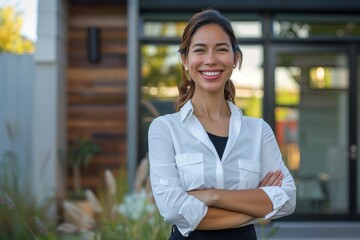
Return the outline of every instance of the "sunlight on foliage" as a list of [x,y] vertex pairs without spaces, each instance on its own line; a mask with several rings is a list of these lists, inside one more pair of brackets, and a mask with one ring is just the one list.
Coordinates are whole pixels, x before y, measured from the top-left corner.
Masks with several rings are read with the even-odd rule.
[[177,93],[177,89],[176,87],[180,80],[181,66],[180,60],[177,57],[177,47],[171,46],[164,46],[144,45],[141,50],[142,52],[143,63],[142,64],[142,86],[143,98],[146,99],[151,98],[156,96],[156,98],[169,96],[170,87],[175,87]]
[[23,19],[17,11],[11,6],[6,6],[0,9],[0,52],[8,52],[17,54],[34,53],[35,49],[34,43],[27,39],[21,36],[21,28],[23,24]]

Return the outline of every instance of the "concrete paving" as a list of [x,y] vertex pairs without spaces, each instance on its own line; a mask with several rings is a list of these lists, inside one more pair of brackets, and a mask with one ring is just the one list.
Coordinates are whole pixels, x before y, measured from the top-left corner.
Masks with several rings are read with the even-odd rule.
[[[258,225],[256,225],[256,229],[259,240],[271,239],[272,240],[360,240],[360,222],[275,222],[262,228]],[[265,234],[270,232],[273,227],[278,227],[276,234],[269,238],[263,238],[261,232],[263,231]]]

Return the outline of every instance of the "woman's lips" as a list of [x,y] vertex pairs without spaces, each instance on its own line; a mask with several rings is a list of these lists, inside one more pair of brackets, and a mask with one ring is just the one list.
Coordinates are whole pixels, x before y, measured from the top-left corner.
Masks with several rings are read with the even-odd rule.
[[211,80],[219,78],[221,75],[221,71],[200,71],[201,74],[204,79]]

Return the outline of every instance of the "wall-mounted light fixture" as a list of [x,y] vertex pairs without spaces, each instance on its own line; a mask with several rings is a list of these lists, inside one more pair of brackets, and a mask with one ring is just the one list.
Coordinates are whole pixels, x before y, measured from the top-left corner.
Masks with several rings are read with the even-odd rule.
[[96,63],[100,61],[100,29],[97,27],[90,27],[88,28],[87,29],[87,57],[88,61],[92,63]]

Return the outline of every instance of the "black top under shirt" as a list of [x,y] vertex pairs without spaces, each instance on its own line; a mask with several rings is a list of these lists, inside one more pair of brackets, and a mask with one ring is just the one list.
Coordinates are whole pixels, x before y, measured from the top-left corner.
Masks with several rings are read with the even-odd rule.
[[224,137],[211,134],[212,133],[207,132],[207,133],[209,137],[216,149],[220,159],[221,160],[228,138],[229,137]]

